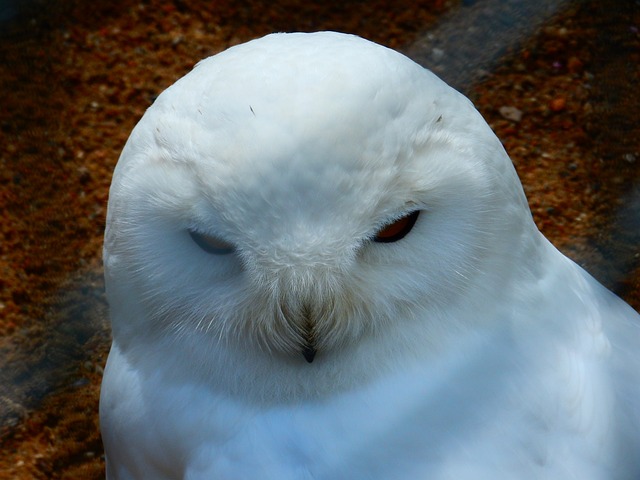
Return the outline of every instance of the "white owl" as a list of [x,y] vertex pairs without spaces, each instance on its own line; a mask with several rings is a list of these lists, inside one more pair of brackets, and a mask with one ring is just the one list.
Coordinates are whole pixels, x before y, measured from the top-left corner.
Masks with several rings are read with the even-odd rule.
[[627,480],[640,478],[640,319],[637,313],[554,248],[536,229],[514,168],[496,136],[467,99],[403,55],[354,36],[327,32],[311,34],[275,34],[234,47],[205,61],[159,96],[132,133],[116,168],[111,188],[104,251],[105,274],[114,337],[103,383],[100,412],[109,479],[337,480],[382,479],[580,479]]

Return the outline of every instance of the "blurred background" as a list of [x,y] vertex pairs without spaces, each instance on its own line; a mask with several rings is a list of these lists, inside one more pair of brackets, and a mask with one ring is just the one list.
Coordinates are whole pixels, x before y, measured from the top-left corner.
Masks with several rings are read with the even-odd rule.
[[104,479],[104,462],[97,415],[100,380],[110,342],[107,308],[103,293],[101,246],[111,173],[130,131],[158,94],[204,58],[236,44],[276,31],[332,30],[354,33],[407,54],[469,96],[503,142],[519,172],[539,229],[562,251],[636,308],[640,310],[640,32],[640,2],[632,0],[350,0],[317,2],[286,0],[257,1],[151,0],[0,0],[0,479]]

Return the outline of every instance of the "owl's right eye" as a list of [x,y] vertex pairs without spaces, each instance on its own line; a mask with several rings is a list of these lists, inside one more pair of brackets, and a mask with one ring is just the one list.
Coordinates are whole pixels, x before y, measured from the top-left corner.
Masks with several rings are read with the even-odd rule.
[[410,213],[385,226],[380,230],[377,233],[373,240],[379,243],[390,243],[395,242],[405,237],[411,230],[415,224],[419,214],[418,210]]
[[226,255],[234,252],[235,250],[233,245],[220,239],[191,230],[189,230],[189,234],[193,241],[204,251],[211,254],[220,255]]

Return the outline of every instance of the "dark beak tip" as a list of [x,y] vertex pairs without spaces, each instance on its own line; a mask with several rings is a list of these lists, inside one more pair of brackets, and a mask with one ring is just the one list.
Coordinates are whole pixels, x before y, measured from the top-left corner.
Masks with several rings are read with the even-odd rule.
[[316,354],[316,350],[313,348],[308,347],[303,349],[302,353],[305,359],[308,363],[312,363],[314,359]]

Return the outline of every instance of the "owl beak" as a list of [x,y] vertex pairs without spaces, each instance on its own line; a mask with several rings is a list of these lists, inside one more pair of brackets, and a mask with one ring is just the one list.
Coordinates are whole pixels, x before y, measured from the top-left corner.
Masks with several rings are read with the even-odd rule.
[[304,342],[302,346],[302,353],[304,357],[308,363],[312,363],[315,357],[317,351],[315,347],[315,340],[314,327],[315,323],[312,318],[311,309],[306,306],[303,310],[303,315],[306,321],[304,328]]
[[316,354],[316,350],[315,347],[313,347],[311,343],[307,343],[303,346],[302,353],[304,357],[308,363],[312,363],[314,359]]

